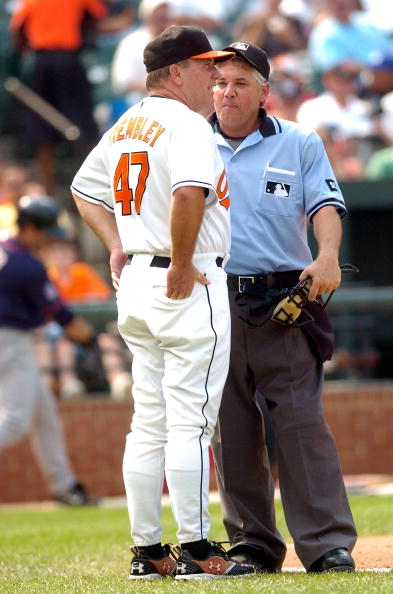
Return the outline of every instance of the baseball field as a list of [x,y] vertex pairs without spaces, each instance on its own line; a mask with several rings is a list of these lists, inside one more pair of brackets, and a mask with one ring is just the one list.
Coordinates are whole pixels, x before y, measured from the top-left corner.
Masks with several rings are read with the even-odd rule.
[[[289,546],[283,574],[279,575],[263,575],[253,578],[202,581],[182,583],[169,579],[152,582],[127,582],[130,556],[127,549],[129,541],[127,510],[123,507],[106,507],[73,509],[56,507],[52,505],[28,509],[6,507],[0,508],[0,592],[10,594],[119,594],[128,592],[169,594],[192,592],[215,594],[243,593],[292,594],[302,593],[389,594],[393,593],[393,496],[353,496],[349,498],[359,534],[359,540],[354,552],[358,570],[355,574],[332,574],[310,575],[305,574],[294,552],[286,526],[280,501],[276,502],[278,525]],[[212,517],[211,539],[225,540],[218,502],[210,505]],[[163,507],[164,542],[175,542],[175,527],[169,507]]]

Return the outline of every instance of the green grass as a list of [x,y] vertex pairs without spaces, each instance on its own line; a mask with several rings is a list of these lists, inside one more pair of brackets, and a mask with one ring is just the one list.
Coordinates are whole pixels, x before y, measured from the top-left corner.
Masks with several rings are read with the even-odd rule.
[[[265,594],[314,593],[324,592],[349,594],[368,593],[385,594],[393,592],[393,573],[377,573],[359,572],[354,575],[341,574],[325,575],[308,575],[297,573],[228,580],[188,583],[179,583],[169,579],[151,583],[127,582],[130,555],[127,549],[130,543],[127,511],[123,509],[109,509],[99,508],[71,509],[63,508],[53,510],[27,511],[15,510],[0,511],[0,592],[10,594],[87,594],[156,593],[169,594],[198,592],[198,594],[261,593]],[[377,497],[353,496],[350,502],[359,533],[363,536],[393,534],[393,496]],[[221,521],[219,504],[211,504],[212,526],[210,537],[216,540],[226,540]],[[168,507],[163,509],[164,541],[175,542],[175,527]],[[276,505],[278,526],[286,539],[290,540],[285,524],[280,502]]]

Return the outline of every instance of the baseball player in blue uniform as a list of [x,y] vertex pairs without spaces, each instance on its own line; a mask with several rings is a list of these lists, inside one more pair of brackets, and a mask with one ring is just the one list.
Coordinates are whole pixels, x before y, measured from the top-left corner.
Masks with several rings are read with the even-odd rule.
[[[104,136],[82,165],[72,184],[72,191],[81,214],[110,250],[110,261],[115,283],[120,277],[117,295],[119,331],[133,354],[133,396],[135,409],[125,451],[123,469],[133,542],[130,579],[158,579],[171,573],[179,580],[233,577],[254,573],[253,568],[231,561],[222,547],[207,540],[210,524],[208,508],[209,474],[208,450],[216,422],[229,360],[230,324],[226,277],[222,267],[229,249],[229,197],[224,168],[209,123],[198,112],[211,104],[213,87],[218,73],[213,60],[229,58],[231,53],[213,51],[205,34],[197,28],[172,26],[148,43],[144,51],[149,96],[130,108]],[[176,564],[169,554],[169,548],[161,543],[160,511],[164,472],[167,480],[173,511],[178,525],[179,557]]]
[[95,335],[86,321],[69,310],[60,299],[55,288],[49,281],[42,263],[35,257],[34,252],[48,244],[54,237],[58,237],[62,230],[57,224],[59,209],[55,202],[48,197],[31,198],[25,195],[20,201],[17,221],[18,231],[16,237],[0,243],[0,451],[15,443],[30,433],[33,450],[55,500],[68,505],[81,505],[95,502],[86,493],[83,487],[76,479],[67,456],[61,425],[53,395],[48,390],[40,375],[35,359],[32,337],[32,332],[51,318],[61,325],[69,338],[76,342],[89,343]]
[[[225,49],[234,51],[236,56],[219,66],[220,74],[214,89],[215,114],[210,120],[226,168],[231,198],[231,257],[226,267],[232,320],[232,342],[229,374],[224,391],[213,447],[225,525],[232,545],[229,552],[236,560],[252,562],[259,571],[279,571],[287,549],[276,528],[273,501],[274,490],[265,448],[263,419],[254,396],[258,389],[266,399],[277,443],[279,481],[286,521],[300,559],[309,572],[354,570],[354,562],[350,553],[356,541],[356,532],[348,503],[334,440],[324,420],[321,401],[324,361],[332,355],[332,334],[326,312],[314,299],[339,287],[341,275],[338,259],[341,236],[341,218],[347,213],[344,201],[319,135],[296,124],[269,116],[262,107],[269,92],[269,63],[263,50],[247,43],[238,42]],[[279,295],[308,277],[311,281],[307,307],[316,321],[300,327],[281,326],[270,319]],[[314,261],[307,243],[307,227],[311,222],[318,246],[318,254]]]

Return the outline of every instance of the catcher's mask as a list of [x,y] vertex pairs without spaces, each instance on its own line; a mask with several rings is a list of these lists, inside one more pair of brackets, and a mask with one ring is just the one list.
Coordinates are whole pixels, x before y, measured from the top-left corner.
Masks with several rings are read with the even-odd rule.
[[[301,281],[289,290],[287,296],[282,299],[276,306],[270,318],[273,321],[285,326],[292,328],[298,328],[311,323],[315,321],[314,317],[304,308],[308,301],[308,297],[312,282],[312,279],[308,278]],[[345,264],[339,267],[342,273],[356,273],[360,270],[351,264]],[[317,299],[325,309],[335,291],[332,290],[324,303],[319,296]]]

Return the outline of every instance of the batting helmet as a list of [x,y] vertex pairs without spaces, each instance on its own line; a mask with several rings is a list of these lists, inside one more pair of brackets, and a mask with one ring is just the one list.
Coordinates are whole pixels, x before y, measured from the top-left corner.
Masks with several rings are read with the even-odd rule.
[[44,230],[48,234],[57,239],[61,239],[65,237],[65,230],[58,225],[58,217],[60,213],[60,208],[54,200],[48,196],[24,196],[19,200],[18,209],[17,226],[22,227],[28,222],[38,229]]

